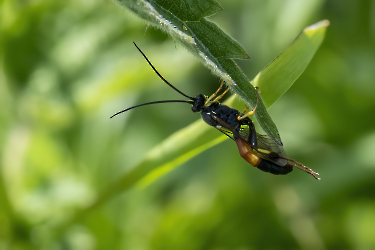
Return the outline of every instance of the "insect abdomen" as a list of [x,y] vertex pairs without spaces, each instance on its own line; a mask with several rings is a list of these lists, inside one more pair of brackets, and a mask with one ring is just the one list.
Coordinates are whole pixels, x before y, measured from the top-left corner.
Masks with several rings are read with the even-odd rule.
[[275,175],[284,175],[290,173],[293,169],[293,167],[289,165],[284,166],[282,167],[275,164],[269,161],[262,159],[257,167],[259,169],[265,172],[268,172]]

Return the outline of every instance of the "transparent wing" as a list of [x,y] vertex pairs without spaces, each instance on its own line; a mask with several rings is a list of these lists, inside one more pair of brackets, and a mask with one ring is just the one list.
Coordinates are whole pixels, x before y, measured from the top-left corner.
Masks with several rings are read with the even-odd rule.
[[247,142],[249,135],[249,128],[246,129],[245,127],[240,129],[240,132],[238,132],[221,119],[216,116],[211,114],[211,118],[218,122],[220,124],[215,127],[217,129],[228,136],[230,138],[235,141],[235,137],[239,138],[244,141]]
[[266,150],[277,153],[280,156],[286,157],[285,150],[284,152],[283,146],[281,146],[276,143],[266,135],[262,135],[257,133],[257,138],[258,148]]
[[221,132],[229,137],[230,139],[235,140],[233,136],[233,132],[230,130],[226,128],[221,126],[221,127],[219,126],[214,127]]

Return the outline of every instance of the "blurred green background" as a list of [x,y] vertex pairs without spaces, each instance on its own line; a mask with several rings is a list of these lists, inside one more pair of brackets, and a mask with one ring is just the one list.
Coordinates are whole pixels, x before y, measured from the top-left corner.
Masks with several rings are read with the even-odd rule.
[[173,133],[200,118],[185,104],[163,104],[140,108],[112,119],[108,118],[117,111],[143,102],[181,98],[159,79],[133,45],[134,40],[164,76],[188,95],[211,94],[218,87],[218,80],[181,46],[161,32],[150,27],[137,17],[114,2],[94,0],[42,1],[2,0],[0,16],[0,156],[1,167],[0,194],[0,249],[190,249],[241,250],[266,249],[375,249],[375,32],[375,1],[303,0],[219,0],[225,9],[210,18],[242,44],[253,60],[237,62],[251,79],[269,62],[286,48],[304,27],[323,19],[329,19],[331,23],[322,46],[304,73],[290,90],[269,110],[278,127],[288,155],[320,173],[322,180],[318,182],[298,169],[285,176],[273,176],[249,166],[239,155],[234,143],[228,140],[204,152],[147,186],[137,186],[67,224],[74,210],[87,207],[103,189],[142,160],[148,151]]

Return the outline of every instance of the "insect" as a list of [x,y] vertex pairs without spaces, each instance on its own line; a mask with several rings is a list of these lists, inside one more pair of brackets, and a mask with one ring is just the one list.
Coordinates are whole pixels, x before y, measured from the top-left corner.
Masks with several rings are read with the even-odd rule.
[[257,104],[252,111],[244,113],[217,102],[229,91],[228,87],[222,94],[218,95],[223,86],[224,81],[222,79],[219,89],[209,97],[205,97],[203,94],[199,94],[195,97],[188,96],[179,90],[170,83],[159,73],[139,47],[133,42],[136,47],[146,60],[155,72],[163,81],[177,92],[190,100],[166,100],[150,102],[137,105],[118,112],[111,117],[111,118],[129,110],[139,107],[153,104],[179,102],[191,104],[193,112],[200,112],[202,119],[209,125],[214,127],[227,136],[236,142],[240,156],[246,160],[251,165],[263,171],[276,175],[284,175],[290,173],[294,167],[304,171],[319,180],[318,173],[291,158],[287,158],[282,146],[278,145],[271,139],[267,136],[258,134],[252,121],[248,116],[254,114],[259,101],[259,95],[257,91]]

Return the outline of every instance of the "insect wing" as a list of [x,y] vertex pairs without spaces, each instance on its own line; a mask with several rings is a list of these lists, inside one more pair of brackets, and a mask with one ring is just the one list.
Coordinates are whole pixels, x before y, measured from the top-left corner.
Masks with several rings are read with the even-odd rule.
[[[221,119],[216,116],[211,114],[211,118],[219,123],[215,128],[226,135],[233,140],[235,140],[235,137],[239,138],[245,142],[247,142],[249,135],[249,128],[247,128],[247,132],[245,127],[244,125],[240,130],[240,133],[238,133],[235,129],[230,126],[225,122]],[[242,129],[242,133],[241,130]]]
[[278,166],[283,167],[287,165],[288,164],[288,160],[281,156],[277,153],[266,150],[258,149],[254,149],[253,152],[255,154],[259,157],[265,160],[272,162]]
[[216,126],[215,128],[230,138],[230,139],[235,140],[233,134],[232,130],[229,129],[221,125],[220,126]]
[[262,135],[257,133],[257,138],[258,148],[261,149],[266,150],[277,153],[279,156],[286,157],[285,150],[284,152],[283,146],[281,146],[276,143],[270,138],[266,135]]

